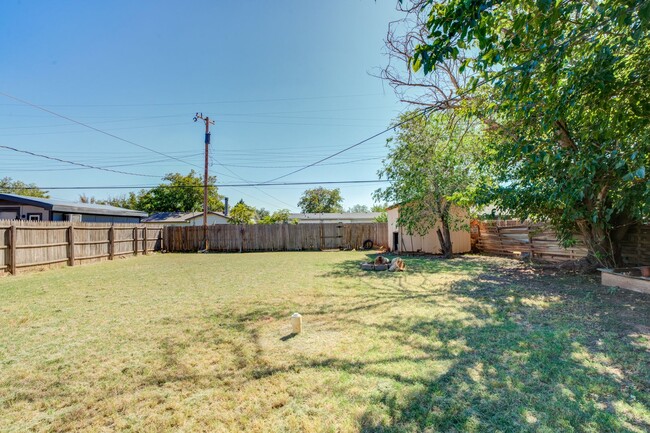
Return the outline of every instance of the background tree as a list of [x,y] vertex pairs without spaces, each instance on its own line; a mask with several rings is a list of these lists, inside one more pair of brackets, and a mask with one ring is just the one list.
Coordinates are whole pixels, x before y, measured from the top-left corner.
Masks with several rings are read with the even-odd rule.
[[[451,230],[460,228],[464,220],[451,210],[454,196],[464,192],[477,182],[478,176],[474,156],[480,154],[477,125],[473,121],[450,114],[436,113],[428,117],[421,115],[397,128],[395,138],[388,141],[389,155],[384,162],[384,168],[379,171],[379,177],[388,179],[391,183],[389,187],[378,190],[375,194],[376,199],[400,204],[398,225],[405,228],[408,234],[425,235],[435,228],[440,243],[443,256],[447,258],[452,256]],[[414,113],[406,113],[400,120],[406,119]]]
[[309,189],[304,192],[298,204],[298,205],[303,213],[336,213],[344,211],[342,205],[343,200],[341,196],[339,188],[333,189],[318,187],[319,188]]
[[265,219],[265,218],[269,218],[271,214],[269,211],[262,207],[263,208],[256,209],[256,215],[255,219],[259,222]]
[[630,225],[650,215],[650,185],[646,176],[650,155],[650,63],[650,1],[607,0],[591,1],[447,0],[425,4],[427,38],[416,47],[411,63],[415,71],[422,68],[425,74],[433,73],[451,61],[459,61],[476,74],[461,92],[486,94],[487,98],[476,101],[474,114],[491,126],[487,166],[497,182],[481,194],[521,218],[530,218],[550,222],[567,245],[576,231],[580,233],[588,246],[590,262],[612,266],[620,263],[620,241]]
[[108,205],[127,209],[140,210],[139,203],[140,198],[146,193],[146,190],[142,190],[138,193],[130,192],[128,194],[124,194],[117,196],[110,196],[104,200],[96,200],[96,203]]
[[245,204],[243,200],[241,200],[232,207],[229,213],[229,223],[234,224],[255,224],[256,212],[254,208]]
[[287,209],[281,209],[276,211],[269,215],[267,215],[261,219],[257,219],[259,224],[281,224],[289,222],[290,211]]
[[[203,207],[203,178],[193,170],[187,175],[182,175],[178,173],[169,173],[163,179],[167,182],[147,191],[141,191],[137,200],[137,208],[148,213],[161,212],[183,212],[202,211]],[[215,185],[216,178],[210,177],[208,184],[208,209],[212,211],[222,211],[224,207]]]
[[45,198],[49,198],[48,191],[43,190],[37,187],[35,183],[28,184],[18,180],[13,180],[9,177],[5,177],[0,180],[0,193],[6,193],[27,196]]
[[346,212],[351,213],[366,213],[370,212],[370,208],[366,205],[357,204],[348,208]]
[[381,223],[385,223],[388,221],[387,216],[387,211],[388,205],[386,204],[376,204],[371,207],[371,212],[380,212],[380,215],[375,218],[375,222]]
[[84,203],[95,204],[95,203],[99,204],[103,204],[104,203],[99,203],[97,199],[93,196],[88,196],[84,193],[83,193],[79,195],[79,201],[80,203]]

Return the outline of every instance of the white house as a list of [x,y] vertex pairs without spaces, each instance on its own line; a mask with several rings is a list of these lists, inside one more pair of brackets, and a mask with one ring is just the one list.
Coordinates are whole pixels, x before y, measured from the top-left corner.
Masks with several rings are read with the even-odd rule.
[[379,212],[368,212],[366,213],[293,213],[289,215],[289,222],[297,220],[299,224],[308,223],[374,223],[376,218],[382,214]]
[[[142,221],[143,223],[159,225],[190,226],[203,226],[203,212],[159,212],[152,215]],[[207,217],[207,221],[208,225],[223,224],[227,224],[229,220],[229,217],[220,212],[215,212],[209,211]]]
[[[388,231],[388,237],[392,251],[407,252],[418,252],[436,254],[441,254],[441,247],[435,230],[442,226],[439,222],[435,228],[423,236],[417,234],[409,235],[404,228],[398,226],[397,221],[399,214],[399,205],[395,205],[387,209]],[[471,251],[471,243],[470,232],[466,230],[451,231],[452,250],[454,254],[461,253],[466,253]],[[468,229],[470,220],[466,212],[457,207],[452,207],[452,211],[458,216],[465,218]]]

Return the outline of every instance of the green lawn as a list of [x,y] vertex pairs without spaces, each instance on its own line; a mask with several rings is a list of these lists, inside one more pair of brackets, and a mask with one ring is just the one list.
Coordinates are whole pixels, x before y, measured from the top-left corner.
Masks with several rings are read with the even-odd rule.
[[[0,278],[0,431],[73,431],[420,432],[650,432],[650,297],[601,287],[594,277],[554,275],[511,260],[469,256],[448,261],[408,258],[406,273],[361,272],[356,265],[367,257],[361,252],[293,253],[156,255]],[[289,316],[296,310],[304,315],[304,333],[292,337]]]

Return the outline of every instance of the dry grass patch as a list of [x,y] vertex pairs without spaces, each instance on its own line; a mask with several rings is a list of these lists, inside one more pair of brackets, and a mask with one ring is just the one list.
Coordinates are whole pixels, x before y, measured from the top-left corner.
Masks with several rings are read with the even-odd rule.
[[[469,256],[448,261],[407,257],[407,273],[361,272],[356,265],[367,258],[360,252],[158,255],[0,279],[0,431],[182,431],[323,432],[510,431],[641,432],[650,430],[650,355],[647,349],[650,299],[641,295],[604,289],[590,278],[544,273],[511,260]],[[304,314],[304,334],[292,336],[289,317],[295,310]]]

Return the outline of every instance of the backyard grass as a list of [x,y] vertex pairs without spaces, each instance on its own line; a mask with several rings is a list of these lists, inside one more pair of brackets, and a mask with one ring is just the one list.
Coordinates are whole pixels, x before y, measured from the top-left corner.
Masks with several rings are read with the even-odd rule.
[[[163,254],[0,278],[0,432],[128,431],[258,432],[650,432],[650,296],[600,287],[595,277],[574,276],[539,270],[513,260],[468,256],[447,261],[408,257],[406,273],[360,272],[357,264],[368,257],[358,252],[242,254]],[[296,310],[304,315],[304,333],[292,336],[289,316]]]

